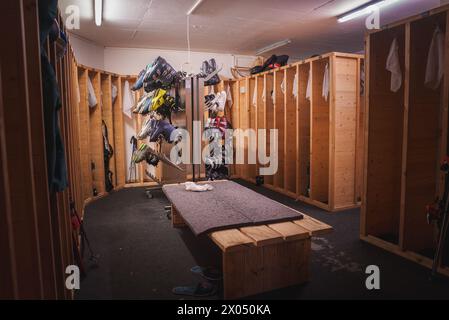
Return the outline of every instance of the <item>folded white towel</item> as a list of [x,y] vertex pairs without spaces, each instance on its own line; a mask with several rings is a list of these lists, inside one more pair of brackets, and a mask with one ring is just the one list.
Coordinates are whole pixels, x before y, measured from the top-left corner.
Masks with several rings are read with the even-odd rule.
[[212,186],[208,184],[202,184],[200,185],[193,182],[186,182],[185,185],[185,189],[186,191],[201,192],[210,191],[214,189],[213,186]]

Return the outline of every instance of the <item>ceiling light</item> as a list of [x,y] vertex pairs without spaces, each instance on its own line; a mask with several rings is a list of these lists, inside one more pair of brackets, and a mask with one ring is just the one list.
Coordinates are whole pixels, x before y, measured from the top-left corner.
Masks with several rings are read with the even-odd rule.
[[102,22],[103,1],[104,0],[95,0],[95,9],[94,7],[95,13],[95,22],[97,26],[101,26]]
[[187,14],[188,16],[194,13],[194,12],[197,8],[204,0],[197,0],[193,6],[188,10]]
[[260,55],[266,52],[272,51],[273,50],[291,43],[291,40],[289,39],[285,39],[285,40],[278,42],[275,43],[263,48],[259,49],[256,53],[256,55]]
[[379,8],[385,7],[401,0],[374,0],[376,1],[371,1],[366,4],[356,8],[348,12],[343,15],[338,17],[338,22],[341,23],[346,22],[359,17],[370,14],[376,10],[381,9]]

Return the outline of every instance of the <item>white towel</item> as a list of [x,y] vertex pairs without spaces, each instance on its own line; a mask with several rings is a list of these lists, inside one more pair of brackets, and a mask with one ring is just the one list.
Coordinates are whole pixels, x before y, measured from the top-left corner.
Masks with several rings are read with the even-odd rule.
[[399,56],[399,52],[398,54],[399,47],[397,39],[395,38],[392,43],[390,49],[386,64],[386,69],[391,73],[391,77],[390,90],[393,92],[398,92],[402,85],[402,73],[400,65]]
[[286,82],[285,76],[285,74],[283,80],[280,85],[281,91],[284,95],[286,91],[286,85],[285,80]]
[[214,189],[213,186],[212,186],[208,184],[196,184],[193,182],[186,182],[185,185],[185,189],[186,191],[201,192],[210,191]]
[[323,80],[322,91],[322,95],[326,102],[327,100],[328,102],[329,90],[329,64],[327,63],[325,67],[325,70]]
[[116,97],[117,99],[118,92],[117,85],[116,87],[113,83],[111,86],[111,93],[112,101],[114,104]]
[[429,50],[427,60],[426,72],[425,77],[425,83],[426,87],[436,90],[438,89],[443,78],[444,74],[444,50],[445,36],[438,26],[434,32],[431,44]]
[[297,72],[294,77],[292,92],[292,95],[296,98],[298,98],[298,82],[299,76]]
[[309,72],[307,85],[306,92],[306,99],[310,100],[311,98],[311,96],[312,92],[311,94],[312,78],[312,72],[311,74],[312,69],[310,67]]
[[96,94],[95,96],[95,91],[92,84],[90,77],[88,77],[88,101],[89,107],[93,108],[94,107],[96,106],[98,102],[97,101]]
[[227,100],[229,108],[232,108],[233,104],[233,101],[230,88],[230,86],[228,83],[226,92],[227,96]]
[[130,86],[128,81],[125,81],[124,87],[123,98],[123,113],[129,117],[130,118],[132,118],[131,110],[134,105],[135,101],[134,102],[134,97],[130,89]]

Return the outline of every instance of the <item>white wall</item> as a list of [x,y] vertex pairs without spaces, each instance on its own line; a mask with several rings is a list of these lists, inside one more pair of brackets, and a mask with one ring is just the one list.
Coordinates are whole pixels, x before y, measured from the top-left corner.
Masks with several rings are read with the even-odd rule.
[[70,43],[74,51],[77,62],[83,65],[103,70],[104,68],[104,47],[97,44],[91,41],[82,38],[72,33],[69,34]]
[[[188,60],[188,55],[187,51],[164,50],[154,49],[124,48],[120,48],[106,47],[104,51],[104,59],[105,69],[111,72],[119,74],[138,74],[147,64],[152,62],[157,56],[161,56],[177,70],[191,71],[195,73],[199,73],[202,62],[211,58],[215,58],[218,68],[223,65],[223,69],[219,74],[229,78],[232,77],[230,69],[234,64],[235,56],[230,54],[195,52],[191,52],[191,66],[192,70],[190,70],[188,65],[184,65]],[[240,64],[250,65],[256,57],[250,56],[236,56]]]

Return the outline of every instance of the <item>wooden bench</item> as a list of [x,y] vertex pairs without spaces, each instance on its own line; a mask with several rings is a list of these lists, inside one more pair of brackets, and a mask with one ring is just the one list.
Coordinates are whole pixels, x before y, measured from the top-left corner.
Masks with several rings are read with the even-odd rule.
[[[302,220],[255,226],[236,228],[213,232],[208,235],[212,240],[222,251],[224,299],[235,299],[290,286],[301,284],[309,280],[309,260],[311,248],[311,237],[326,234],[332,232],[332,227],[308,216],[304,215]],[[172,226],[178,228],[187,226],[176,209],[172,204]]]

